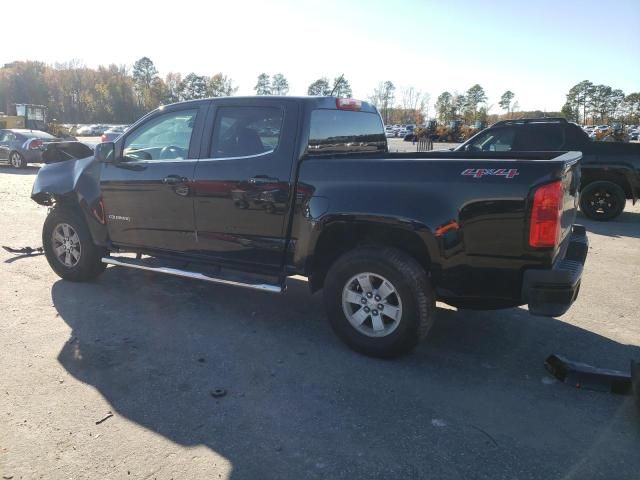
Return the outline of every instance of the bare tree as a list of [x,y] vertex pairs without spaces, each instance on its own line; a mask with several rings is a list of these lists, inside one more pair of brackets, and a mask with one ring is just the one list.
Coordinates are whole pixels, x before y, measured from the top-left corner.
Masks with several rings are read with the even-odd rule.
[[[422,113],[424,106],[423,99],[424,101],[424,95],[421,91],[417,90],[413,87],[409,87],[402,90],[402,106],[404,118],[403,121],[408,122],[417,122]],[[427,104],[429,98],[427,95]]]
[[383,118],[384,123],[388,125],[390,118],[390,112],[393,107],[395,100],[395,85],[390,81],[385,81],[379,83],[377,88],[374,89],[374,93],[368,98],[379,110]]

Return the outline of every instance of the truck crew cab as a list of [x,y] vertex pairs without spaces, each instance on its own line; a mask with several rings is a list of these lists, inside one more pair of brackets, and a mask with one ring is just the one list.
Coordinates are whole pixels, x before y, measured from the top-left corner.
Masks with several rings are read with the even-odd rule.
[[312,292],[323,288],[329,319],[336,333],[354,349],[374,356],[394,356],[411,350],[433,325],[436,299],[464,308],[503,308],[528,304],[531,313],[552,316],[564,314],[577,296],[588,245],[584,228],[573,224],[580,180],[579,153],[444,152],[389,154],[381,118],[374,107],[358,100],[327,97],[230,97],[192,101],[161,107],[140,120],[115,142],[99,144],[94,156],[51,163],[39,170],[31,197],[40,204],[53,206],[43,227],[43,244],[49,264],[60,277],[74,282],[95,279],[107,265],[117,265],[272,292],[281,292],[289,275],[306,275]]

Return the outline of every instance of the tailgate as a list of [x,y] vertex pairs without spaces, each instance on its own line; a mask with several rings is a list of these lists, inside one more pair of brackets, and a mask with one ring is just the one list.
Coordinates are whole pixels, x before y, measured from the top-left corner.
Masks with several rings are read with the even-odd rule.
[[561,218],[561,233],[560,246],[555,253],[554,258],[565,249],[572,231],[572,227],[575,221],[579,199],[580,175],[580,166],[581,152],[569,152],[557,158],[556,160],[564,160],[564,166],[561,179],[563,191],[563,198]]

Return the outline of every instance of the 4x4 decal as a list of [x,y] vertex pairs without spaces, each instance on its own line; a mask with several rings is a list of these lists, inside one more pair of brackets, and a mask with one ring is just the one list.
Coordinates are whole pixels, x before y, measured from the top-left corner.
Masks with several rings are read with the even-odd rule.
[[469,168],[460,173],[463,176],[471,176],[475,178],[481,178],[484,176],[503,176],[509,179],[511,179],[520,174],[519,173],[518,169],[507,169],[501,168],[497,169],[475,168]]

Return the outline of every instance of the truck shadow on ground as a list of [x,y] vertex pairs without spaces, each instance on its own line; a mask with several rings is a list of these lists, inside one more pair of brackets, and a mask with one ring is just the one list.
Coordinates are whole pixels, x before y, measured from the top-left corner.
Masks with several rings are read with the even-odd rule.
[[[617,418],[635,415],[630,400],[606,394],[578,391],[551,381],[541,366],[545,357],[555,352],[588,362],[605,362],[607,367],[626,369],[630,358],[639,356],[639,348],[622,344],[555,319],[532,317],[523,308],[497,312],[463,312],[441,309],[430,339],[412,355],[393,361],[374,360],[349,351],[332,333],[325,317],[321,295],[310,295],[304,281],[292,281],[286,294],[278,296],[110,267],[95,284],[77,284],[59,281],[53,285],[52,298],[59,315],[72,329],[71,337],[59,353],[58,361],[75,378],[96,388],[112,406],[112,412],[184,446],[205,445],[226,458],[233,466],[232,478],[423,478],[426,471],[433,478],[500,478],[526,471],[535,478],[554,478],[569,471],[589,451],[593,461],[638,463],[632,433],[609,449],[595,446]],[[226,389],[226,395],[216,399],[209,393],[216,388]]]
[[6,164],[0,164],[0,173],[4,174],[19,175],[36,175],[40,168],[40,166],[28,165],[24,168],[16,168]]
[[580,213],[575,222],[582,224],[586,227],[588,232],[592,232],[601,235],[618,238],[623,237],[640,238],[640,212],[625,211],[617,218],[613,220],[604,222],[590,220]]

